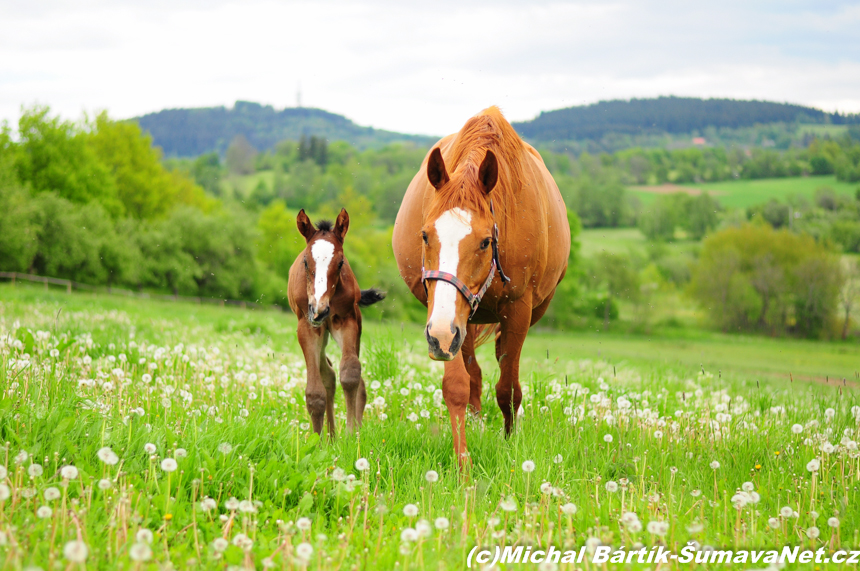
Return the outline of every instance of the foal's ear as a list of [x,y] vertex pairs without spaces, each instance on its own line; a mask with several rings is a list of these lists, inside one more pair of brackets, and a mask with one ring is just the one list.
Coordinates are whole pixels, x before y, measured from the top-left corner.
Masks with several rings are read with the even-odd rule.
[[333,232],[338,239],[343,242],[349,227],[349,216],[346,210],[343,207],[336,220],[335,227]]
[[427,172],[428,178],[431,184],[438,190],[449,181],[449,177],[442,156],[440,148],[436,147],[432,151],[428,161]]
[[298,214],[296,220],[298,230],[305,239],[307,243],[310,241],[316,232],[316,230],[311,221],[303,209]]
[[496,184],[498,177],[498,162],[493,152],[488,150],[484,159],[479,168],[478,176],[486,194],[490,193]]

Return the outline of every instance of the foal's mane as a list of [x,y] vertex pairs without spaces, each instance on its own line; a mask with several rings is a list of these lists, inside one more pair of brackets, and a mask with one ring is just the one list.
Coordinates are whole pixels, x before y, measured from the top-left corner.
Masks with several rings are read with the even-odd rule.
[[322,219],[324,220],[319,220],[316,226],[318,231],[325,232],[331,232],[333,228],[333,224],[331,220]]
[[[459,132],[446,160],[446,168],[453,181],[438,191],[426,216],[431,219],[437,218],[446,211],[455,207],[466,208],[490,216],[488,198],[492,199],[498,221],[510,216],[516,193],[523,183],[524,146],[519,136],[497,106],[491,106],[469,119]],[[478,177],[479,168],[488,150],[495,154],[498,164],[498,181],[489,196],[485,195]]]

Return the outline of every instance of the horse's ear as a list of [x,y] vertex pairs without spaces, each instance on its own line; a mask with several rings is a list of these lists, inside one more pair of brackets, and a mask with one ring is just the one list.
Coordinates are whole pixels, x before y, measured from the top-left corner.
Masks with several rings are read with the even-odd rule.
[[336,220],[334,231],[335,236],[342,242],[343,242],[349,226],[349,216],[346,210],[343,207]]
[[484,188],[484,192],[488,194],[492,191],[496,184],[498,179],[498,163],[496,157],[492,151],[488,150],[484,159],[479,168],[478,176]]
[[311,221],[303,209],[298,214],[296,220],[298,230],[305,239],[307,243],[310,241],[316,232],[316,230]]
[[427,172],[428,178],[431,184],[438,190],[449,181],[449,177],[442,156],[440,148],[436,147],[432,151],[428,161]]

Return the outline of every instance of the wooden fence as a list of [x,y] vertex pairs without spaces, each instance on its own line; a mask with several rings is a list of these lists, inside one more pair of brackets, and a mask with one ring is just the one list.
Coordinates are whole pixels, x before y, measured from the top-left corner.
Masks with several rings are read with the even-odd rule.
[[236,306],[249,309],[264,309],[289,310],[274,304],[262,304],[248,301],[175,295],[153,294],[112,287],[100,286],[94,286],[68,280],[16,272],[0,272],[0,280],[9,280],[13,285],[19,280],[44,284],[44,288],[48,289],[50,285],[61,286],[70,294],[74,290],[88,291],[94,293],[100,293],[166,301],[182,301],[201,304],[211,304],[223,306]]

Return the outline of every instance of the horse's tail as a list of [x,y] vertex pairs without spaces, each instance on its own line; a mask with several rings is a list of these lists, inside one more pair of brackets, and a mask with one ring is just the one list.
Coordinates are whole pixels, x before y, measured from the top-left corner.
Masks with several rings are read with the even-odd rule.
[[361,290],[359,305],[361,307],[366,307],[374,304],[384,299],[387,293],[375,288],[369,288],[371,289]]
[[476,348],[491,340],[494,340],[500,332],[500,325],[491,323],[489,324],[484,324],[474,325],[475,331],[474,329],[475,336],[474,347]]

